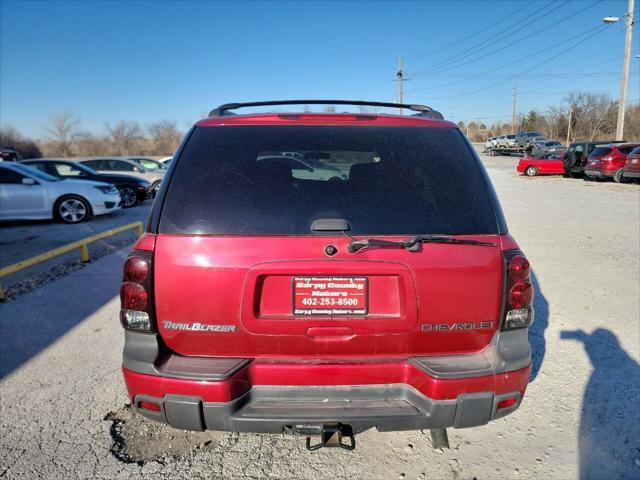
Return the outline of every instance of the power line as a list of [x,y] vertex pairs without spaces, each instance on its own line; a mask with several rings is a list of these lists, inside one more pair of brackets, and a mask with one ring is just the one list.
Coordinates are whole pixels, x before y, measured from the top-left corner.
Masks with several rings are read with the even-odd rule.
[[[440,88],[448,88],[453,85],[457,85],[473,79],[478,78],[502,69],[531,58],[542,53],[546,53],[550,50],[576,39],[584,36],[599,29],[602,29],[602,25],[598,25],[591,29],[573,36],[553,45],[541,49],[528,55],[526,58],[520,58],[495,68],[468,78],[463,78],[463,79],[441,85],[437,85],[429,90],[436,90]],[[509,74],[506,78],[512,78],[515,76],[520,76],[524,74],[520,73],[518,74]]]
[[[606,53],[605,58],[601,58],[594,62],[584,65],[579,62],[573,65],[574,68],[578,68],[580,71],[584,71],[596,66],[606,65],[614,61],[618,62],[618,58],[611,57],[610,53],[611,49],[608,46],[607,48],[599,51],[589,57],[590,60],[597,58],[599,54]],[[427,96],[431,93],[433,89],[429,89],[431,90],[414,92],[408,95],[417,98]],[[547,85],[547,87],[551,87],[563,84],[569,81],[575,81],[575,78],[567,78]],[[519,77],[520,80],[525,80],[530,77],[526,74]],[[619,75],[619,72],[614,72],[610,75]],[[578,76],[584,76],[584,73],[579,73]],[[515,74],[509,74],[506,76],[512,76]],[[442,86],[433,88],[441,88]],[[591,78],[594,75],[590,75]],[[494,98],[494,96],[488,98]]]
[[405,59],[410,60],[420,58],[449,49],[462,43],[469,39],[474,38],[495,26],[512,17],[516,14],[523,11],[537,0],[532,0],[523,7],[519,8],[515,11],[500,19],[492,23],[488,26],[461,39],[455,42],[447,44],[443,47],[421,54],[408,57]]
[[[573,36],[551,46],[548,46],[529,54],[525,57],[517,59],[497,67],[493,68],[475,76],[459,80],[445,84],[432,87],[431,89],[445,88],[454,85],[462,83],[466,81],[493,73],[502,69],[523,61],[528,60],[532,57],[545,53],[552,49],[589,34],[603,27],[602,25],[598,25],[591,29]],[[507,77],[512,78],[513,74]],[[522,74],[515,74],[519,76]],[[412,77],[413,80],[416,77]]]
[[[521,33],[521,30],[510,31],[515,29],[519,29],[521,24],[526,23],[521,29],[525,29],[542,19],[547,17],[549,13],[541,13],[553,6],[558,0],[553,0],[533,13],[533,15],[540,14],[540,15],[532,19],[530,14],[522,19],[514,23],[491,37],[477,43],[473,46],[464,50],[429,67],[414,73],[414,77],[422,74],[442,67],[473,55],[479,51],[490,47],[494,44],[507,38],[517,33]],[[565,0],[561,7],[570,1]]]
[[[508,73],[493,74],[477,73],[450,73],[434,74],[434,76],[461,77],[470,77],[474,78],[479,76],[486,77],[508,77],[514,75],[513,71]],[[584,77],[584,73],[574,73],[570,72],[558,73],[544,72],[546,73],[535,73],[520,76],[526,78],[549,77]],[[608,73],[603,72],[599,73],[590,73],[589,77],[595,77],[618,76],[620,73],[612,72]]]
[[[492,51],[462,63],[450,65],[447,68],[457,68],[477,61],[486,58],[495,54],[495,53],[508,48],[512,46],[523,42],[529,40],[529,38],[525,36],[525,37],[499,47]],[[563,22],[568,19],[585,11],[602,2],[602,0],[596,0],[596,1],[587,6],[560,19],[536,31],[537,35]],[[420,78],[429,75],[427,72],[420,77],[413,75],[412,79]],[[468,56],[458,59],[463,60],[464,58],[468,58],[469,54]],[[566,2],[558,8],[560,8],[568,2]],[[479,49],[483,50],[484,48]]]
[[611,25],[609,24],[598,27],[599,28],[594,34],[571,46],[544,61],[537,64],[525,70],[524,71],[485,87],[461,94],[452,96],[440,97],[441,98],[457,98],[485,91],[499,85],[512,80],[537,68],[552,61],[576,47],[588,41],[604,31]]

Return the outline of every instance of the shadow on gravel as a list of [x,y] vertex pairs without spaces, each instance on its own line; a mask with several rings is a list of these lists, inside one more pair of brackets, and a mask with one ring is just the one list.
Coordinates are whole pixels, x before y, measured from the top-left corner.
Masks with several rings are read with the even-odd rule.
[[548,303],[544,295],[536,274],[532,270],[532,281],[535,287],[534,302],[535,317],[532,325],[529,330],[529,339],[532,350],[532,368],[530,382],[535,381],[541,368],[546,351],[545,332],[548,326],[549,312]]
[[[121,279],[121,271],[125,256],[118,251],[101,260],[99,268],[97,262],[88,264],[82,271],[59,279],[18,298],[0,303],[0,380],[35,356],[99,310],[118,295]],[[62,374],[52,366],[51,374],[56,375]]]
[[111,449],[112,454],[121,462],[142,465],[150,461],[164,463],[169,458],[176,458],[195,452],[201,452],[215,449],[223,435],[221,432],[209,431],[197,432],[174,429],[167,425],[149,420],[134,412],[130,404],[115,412],[111,412],[105,416],[104,420],[112,422],[110,432],[113,442]]
[[584,393],[578,439],[579,443],[580,479],[629,478],[638,478],[640,471],[640,365],[621,348],[617,338],[612,332],[606,329],[596,329],[590,335],[581,330],[561,332],[561,339],[581,341],[593,367],[592,373]]

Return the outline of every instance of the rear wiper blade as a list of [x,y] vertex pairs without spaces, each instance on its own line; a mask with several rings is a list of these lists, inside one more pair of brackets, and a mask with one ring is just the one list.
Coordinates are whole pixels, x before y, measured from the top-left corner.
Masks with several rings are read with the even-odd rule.
[[468,239],[461,239],[444,235],[419,235],[405,240],[393,241],[372,238],[368,239],[354,240],[350,242],[347,249],[351,254],[367,248],[374,247],[388,247],[405,248],[413,251],[417,250],[420,244],[425,243],[433,243],[480,246],[493,247],[497,245],[492,242],[486,242]]

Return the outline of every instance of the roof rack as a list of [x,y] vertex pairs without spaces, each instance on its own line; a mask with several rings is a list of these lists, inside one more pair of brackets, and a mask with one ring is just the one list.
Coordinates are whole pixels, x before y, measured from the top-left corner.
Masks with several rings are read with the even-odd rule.
[[441,115],[430,107],[424,105],[414,104],[405,104],[386,102],[358,101],[356,100],[284,100],[282,101],[269,101],[241,103],[232,103],[224,104],[214,109],[209,113],[209,117],[229,115],[234,115],[229,111],[241,108],[250,107],[285,105],[352,105],[395,108],[404,109],[420,112],[420,116],[428,117],[430,112],[437,113],[441,119]]

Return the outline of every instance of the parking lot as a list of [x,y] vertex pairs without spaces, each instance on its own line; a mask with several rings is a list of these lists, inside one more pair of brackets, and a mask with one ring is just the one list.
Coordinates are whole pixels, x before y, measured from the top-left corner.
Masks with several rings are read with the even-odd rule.
[[[127,249],[120,238],[93,248],[113,251],[71,274],[49,281],[0,305],[0,477],[17,478],[300,478],[468,479],[519,478],[640,478],[640,267],[640,186],[547,177],[526,178],[515,174],[516,157],[483,157],[506,215],[508,225],[532,264],[536,289],[536,320],[529,333],[534,352],[532,376],[523,405],[517,412],[484,427],[466,430],[449,430],[450,450],[433,450],[428,432],[365,433],[357,436],[358,447],[353,453],[335,449],[307,452],[302,438],[272,435],[181,432],[132,416],[126,407],[128,400],[120,372],[123,333],[118,320],[120,271]],[[147,219],[150,203],[74,227],[49,222],[2,225],[2,265],[121,224]],[[24,276],[43,274],[44,270],[35,270]]]

